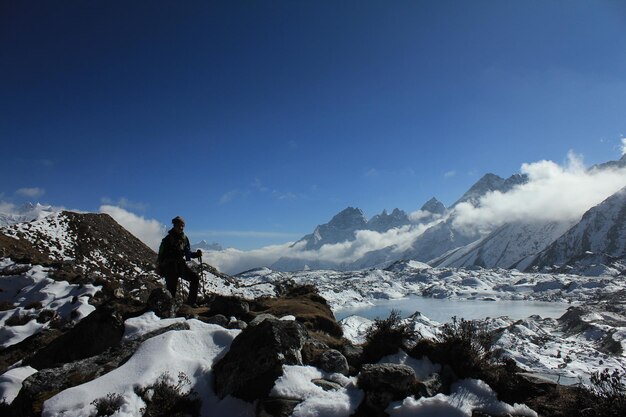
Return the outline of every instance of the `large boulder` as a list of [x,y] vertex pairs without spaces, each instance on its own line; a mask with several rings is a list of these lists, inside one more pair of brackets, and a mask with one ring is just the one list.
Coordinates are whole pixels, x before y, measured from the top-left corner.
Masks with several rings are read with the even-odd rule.
[[244,330],[234,340],[227,354],[214,365],[215,391],[220,398],[230,395],[252,402],[257,399],[266,397],[273,386],[275,381],[282,373],[282,365],[302,365],[302,359],[301,350],[308,333],[297,321],[285,320],[266,319],[255,326],[250,326]]
[[324,352],[320,355],[319,362],[319,367],[326,372],[339,373],[346,375],[348,374],[349,370],[348,362],[345,356],[340,352],[334,349],[329,349]]
[[388,407],[390,402],[402,400],[408,396],[416,394],[421,396],[425,389],[422,384],[417,381],[414,370],[410,366],[399,364],[385,364],[366,364],[364,365],[358,378],[358,386],[365,391],[365,396],[354,415],[358,417],[380,417],[387,416],[384,410]]
[[66,333],[53,340],[50,344],[40,350],[32,356],[24,361],[24,365],[29,365],[39,370],[58,366],[63,364],[90,357],[101,353],[109,348],[119,344],[124,333],[124,319],[114,306],[107,304],[99,307],[93,312],[83,319],[73,328]]
[[170,318],[175,317],[176,307],[174,298],[169,291],[163,288],[157,288],[152,290],[147,300],[147,309],[154,312],[158,317],[163,318]]
[[282,317],[288,315],[293,315],[297,321],[301,323],[315,336],[314,332],[321,332],[329,335],[335,338],[341,338],[343,334],[341,327],[337,322],[326,300],[318,294],[317,290],[313,286],[307,285],[305,286],[295,286],[282,290],[286,293],[277,298],[267,298],[255,300],[251,305],[251,310],[257,315],[263,313],[270,314],[278,317]]

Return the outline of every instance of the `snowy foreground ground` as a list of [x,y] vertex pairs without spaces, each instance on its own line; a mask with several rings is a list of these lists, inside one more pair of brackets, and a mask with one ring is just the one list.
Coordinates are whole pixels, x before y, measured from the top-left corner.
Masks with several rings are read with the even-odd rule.
[[[238,286],[206,274],[207,291],[253,297],[274,294],[275,284],[287,280],[316,286],[336,312],[352,307],[374,305],[378,300],[400,299],[414,294],[454,301],[462,299],[483,300],[551,301],[580,305],[591,305],[604,296],[626,288],[624,277],[608,274],[598,277],[583,277],[562,275],[530,274],[509,271],[434,269],[418,263],[407,263],[388,271],[376,270],[355,272],[313,271],[297,273],[279,273],[266,270],[255,270],[237,277]],[[191,319],[160,319],[151,313],[127,320],[125,338],[131,339],[178,321],[187,321],[190,330],[169,331],[145,341],[131,359],[115,370],[93,381],[64,391],[44,403],[44,416],[95,416],[93,401],[110,393],[122,394],[124,405],[114,416],[138,416],[144,404],[134,391],[133,387],[149,385],[166,372],[175,384],[178,372],[183,372],[191,381],[190,385],[202,400],[202,416],[255,416],[255,405],[233,398],[218,399],[213,392],[212,365],[224,355],[239,332]],[[598,341],[608,337],[626,348],[626,317],[616,311],[603,311],[601,306],[579,318],[588,324],[583,332],[565,333],[556,319],[533,316],[520,320],[503,317],[485,319],[492,329],[504,329],[497,345],[529,372],[546,375],[566,383],[585,382],[592,372],[606,368],[623,370],[626,364],[625,354],[609,355],[598,350]],[[3,285],[22,289],[14,309],[0,312],[0,344],[5,347],[16,343],[45,326],[34,323],[23,326],[5,326],[5,321],[13,316],[29,312],[28,305],[35,301],[63,316],[73,314],[78,318],[89,313],[91,307],[85,301],[99,288],[87,286],[78,287],[49,279],[45,268],[35,266],[3,277]],[[365,395],[356,387],[355,380],[339,374],[329,375],[309,366],[285,366],[283,375],[274,386],[274,394],[305,400],[294,410],[294,416],[350,416]],[[474,409],[494,415],[510,414],[532,416],[537,414],[524,405],[506,404],[497,400],[494,392],[482,381],[467,379],[456,384],[450,394],[418,399],[410,397],[390,405],[386,411],[393,416],[470,416]],[[19,367],[19,363],[0,377],[0,396],[10,403],[19,391],[22,381],[38,370],[28,367]],[[419,379],[438,371],[440,365],[408,357],[403,351],[382,361],[406,364],[414,368]],[[350,316],[341,321],[346,337],[360,342],[371,321],[362,317]],[[406,319],[425,337],[434,337],[442,324],[429,319],[425,310]],[[336,381],[344,388],[334,391],[325,391],[310,381],[321,376]],[[11,267],[6,259],[4,268]],[[8,297],[6,290],[0,297]]]

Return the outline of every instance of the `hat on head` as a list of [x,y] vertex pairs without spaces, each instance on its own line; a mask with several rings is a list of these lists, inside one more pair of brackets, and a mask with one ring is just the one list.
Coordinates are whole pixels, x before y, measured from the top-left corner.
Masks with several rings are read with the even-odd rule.
[[172,219],[172,224],[176,224],[181,223],[184,225],[185,224],[185,220],[181,217],[180,216],[176,216],[176,217]]

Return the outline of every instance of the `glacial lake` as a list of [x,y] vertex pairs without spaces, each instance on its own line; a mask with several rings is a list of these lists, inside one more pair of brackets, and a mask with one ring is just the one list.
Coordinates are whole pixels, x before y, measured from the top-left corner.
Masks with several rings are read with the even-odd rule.
[[469,320],[493,317],[507,316],[512,319],[521,319],[534,315],[538,315],[544,318],[557,318],[564,314],[571,305],[566,303],[519,300],[499,300],[495,301],[475,300],[439,299],[419,296],[411,296],[406,298],[389,300],[385,299],[376,301],[374,306],[341,309],[334,312],[336,319],[340,320],[351,315],[355,315],[371,319],[388,317],[392,309],[400,312],[401,317],[407,317],[418,311],[428,318],[441,323],[449,322],[453,316]]

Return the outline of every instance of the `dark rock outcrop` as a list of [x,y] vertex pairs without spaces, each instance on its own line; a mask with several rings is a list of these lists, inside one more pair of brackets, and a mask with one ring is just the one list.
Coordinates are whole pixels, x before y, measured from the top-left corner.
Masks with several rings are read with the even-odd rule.
[[408,366],[399,364],[385,364],[365,364],[358,378],[358,386],[365,391],[365,396],[354,415],[359,416],[387,416],[384,410],[386,409],[391,401],[397,401],[414,394],[421,395],[421,393],[426,391],[422,384],[417,381],[414,370]]
[[329,349],[324,352],[320,355],[319,362],[319,367],[323,370],[327,372],[340,373],[346,375],[348,374],[349,368],[347,360],[344,355],[340,352],[334,349]]
[[302,365],[301,350],[308,333],[298,322],[286,320],[277,320],[267,319],[255,326],[250,326],[235,338],[227,354],[214,365],[215,391],[220,398],[230,395],[252,402],[257,399],[266,397],[273,386],[275,381],[282,373],[282,365]]
[[147,309],[154,312],[158,317],[163,318],[170,318],[175,317],[176,310],[175,300],[169,292],[169,291],[163,288],[155,288],[150,294],[147,301]]
[[111,347],[119,344],[124,333],[124,319],[115,308],[109,305],[99,307],[92,313],[82,320],[73,328],[50,343],[23,363],[40,370],[83,359],[99,354]]

